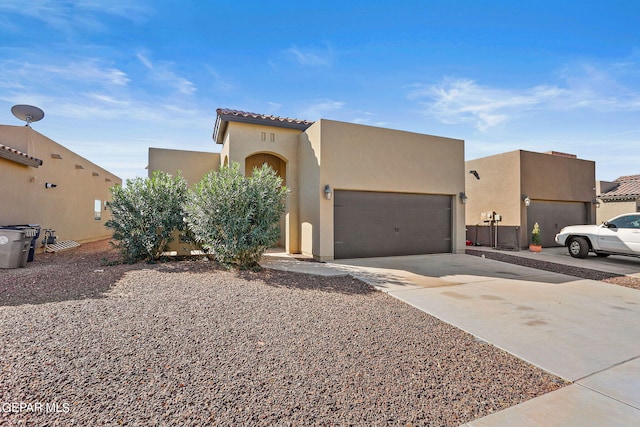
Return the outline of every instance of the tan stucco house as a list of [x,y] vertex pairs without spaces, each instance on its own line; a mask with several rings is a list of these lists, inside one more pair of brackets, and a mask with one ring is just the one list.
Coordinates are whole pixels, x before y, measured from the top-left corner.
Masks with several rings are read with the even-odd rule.
[[466,209],[467,238],[475,244],[508,248],[523,248],[529,246],[531,230],[536,222],[540,225],[542,246],[555,246],[555,236],[563,226],[579,224],[591,224],[595,222],[595,162],[579,159],[575,155],[552,151],[544,153],[518,150],[477,159],[466,162],[466,193],[468,197]]
[[121,184],[120,178],[75,153],[36,131],[29,126],[16,126],[0,125],[0,208],[0,225],[31,224],[39,224],[41,228],[54,229],[60,240],[73,240],[80,243],[107,238],[112,234],[103,224],[109,219],[109,212],[106,208],[106,203],[110,198],[110,187]]
[[277,171],[290,191],[281,225],[282,245],[288,253],[300,253],[312,256],[318,260],[433,253],[463,252],[465,243],[464,210],[463,198],[465,181],[464,141],[460,140],[323,119],[313,122],[218,108],[213,135],[214,141],[222,146],[220,154],[157,149],[149,149],[149,173],[159,169],[169,172],[182,171],[192,184],[208,171],[237,161],[245,174],[250,174],[254,167],[267,163]]
[[597,197],[598,205],[596,217],[597,223],[601,223],[610,219],[615,216],[627,213],[640,212],[640,175],[630,175],[628,176],[622,176],[611,182],[607,181],[597,181],[596,186]]

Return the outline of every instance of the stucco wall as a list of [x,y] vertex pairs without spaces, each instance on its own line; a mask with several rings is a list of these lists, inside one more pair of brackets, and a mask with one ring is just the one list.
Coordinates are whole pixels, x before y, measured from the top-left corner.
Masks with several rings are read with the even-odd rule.
[[[57,143],[29,127],[0,125],[0,143],[42,160],[43,164],[37,168],[22,165],[0,158],[0,225],[33,223],[40,224],[42,228],[54,228],[60,240],[72,240],[83,242],[102,239],[111,236],[111,231],[104,227],[104,223],[110,218],[109,211],[105,209],[105,202],[111,199],[109,190],[111,186],[122,183],[120,178]],[[94,200],[100,200],[102,205],[100,221],[94,219]],[[56,188],[44,188],[47,182],[57,184]]]
[[[481,212],[494,211],[502,216],[501,227],[512,227],[510,234],[514,233],[515,227],[519,227],[518,241],[522,244],[528,242],[530,228],[527,223],[527,209],[522,199],[526,194],[531,201],[546,202],[578,202],[588,204],[595,199],[595,162],[586,160],[544,153],[538,153],[521,150],[517,150],[466,162],[466,190],[469,198],[466,208],[466,222],[468,226],[483,225]],[[587,222],[595,222],[595,210],[591,207]],[[479,180],[469,173],[470,170],[476,170],[480,176]]]
[[457,195],[464,190],[464,141],[400,131],[320,119],[305,131],[285,129],[267,125],[229,122],[223,140],[221,162],[228,156],[229,162],[239,162],[244,173],[245,159],[257,153],[270,153],[286,161],[286,184],[290,191],[287,201],[286,227],[287,241],[287,252],[308,254],[322,260],[333,260],[333,202],[324,198],[324,187],[329,184],[333,190],[354,190],[449,195],[453,201],[453,251],[464,251],[464,207]]
[[595,162],[591,161],[548,154],[525,151],[521,151],[521,173],[522,191],[532,199],[583,202],[592,202],[595,197]]
[[[319,180],[310,179],[319,205],[320,242],[314,241],[314,256],[321,259],[333,259],[334,244],[333,237],[333,202],[324,199],[323,190],[326,184],[334,190],[351,190],[452,195],[453,201],[453,251],[464,251],[464,206],[460,202],[458,195],[464,188],[464,141],[427,135],[321,119],[306,130],[308,147],[304,151],[319,161]],[[311,192],[307,197],[314,197]]]
[[640,212],[640,201],[632,200],[627,201],[607,202],[601,202],[598,208],[596,208],[596,223],[599,224],[612,218],[615,216],[628,213]]
[[321,126],[313,125],[299,136],[299,159],[300,163],[299,186],[299,198],[300,202],[299,209],[301,252],[309,256],[320,253],[320,218],[321,204],[332,204],[324,199],[323,190],[320,186],[321,178],[320,171],[322,154],[321,137]]
[[298,166],[299,130],[274,127],[256,124],[230,122],[228,125],[222,150],[222,162],[227,155],[230,163],[236,162],[240,164],[241,171],[245,174],[245,159],[257,153],[266,153],[275,155],[283,160],[286,164],[286,186],[289,190],[286,203],[285,220],[283,227],[283,233],[286,237],[285,242],[285,250],[290,253],[300,253],[298,190]]
[[[521,209],[520,154],[518,150],[488,157],[467,161],[465,178],[466,192],[468,199],[466,206],[466,225],[484,225],[481,212],[494,211],[502,216],[501,226],[519,226],[521,222]],[[474,169],[479,174],[480,180],[468,172]]]
[[220,153],[203,152],[154,148],[149,148],[148,161],[148,175],[150,176],[155,170],[160,170],[168,173],[174,175],[180,171],[182,176],[186,179],[190,186],[194,185],[200,181],[204,175],[213,170],[217,170],[220,165]]

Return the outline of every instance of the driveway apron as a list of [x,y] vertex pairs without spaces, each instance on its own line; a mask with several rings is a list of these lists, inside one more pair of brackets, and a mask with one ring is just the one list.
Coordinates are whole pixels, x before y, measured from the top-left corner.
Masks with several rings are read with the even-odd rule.
[[443,254],[434,255],[342,260],[324,265],[333,274],[348,273],[401,300],[568,381],[574,384],[562,389],[473,422],[469,426],[501,425],[564,426],[638,425],[640,411],[640,291],[620,286],[558,274],[467,255]]

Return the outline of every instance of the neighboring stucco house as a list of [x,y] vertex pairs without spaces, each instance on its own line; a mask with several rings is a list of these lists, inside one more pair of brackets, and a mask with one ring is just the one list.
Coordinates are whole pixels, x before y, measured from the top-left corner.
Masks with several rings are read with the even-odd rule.
[[267,163],[279,174],[290,191],[281,225],[282,245],[288,253],[303,253],[319,260],[416,254],[463,252],[465,243],[464,210],[462,199],[465,184],[464,141],[460,140],[323,119],[313,122],[218,108],[213,137],[216,143],[222,145],[219,158],[211,153],[178,153],[173,150],[149,149],[149,174],[158,169],[169,171],[190,171],[194,178],[220,166],[238,162],[244,174],[250,174],[254,167]]
[[149,148],[148,163],[148,171],[150,176],[153,171],[159,170],[174,175],[179,172],[186,180],[191,185],[196,184],[210,171],[218,168],[220,164],[220,153],[153,148]]
[[16,126],[0,125],[0,217],[0,225],[31,224],[39,224],[43,228],[54,229],[60,240],[73,240],[81,243],[110,237],[111,233],[103,224],[111,217],[105,203],[110,199],[110,187],[121,184],[120,178],[82,157],[27,126]]
[[597,223],[601,223],[615,216],[626,213],[640,212],[640,175],[631,175],[617,178],[614,182],[602,181],[597,181],[596,186],[598,205],[596,212]]
[[[536,222],[540,225],[542,246],[555,246],[554,236],[566,225],[595,223],[595,162],[579,159],[574,155],[556,152],[539,153],[521,150],[466,161],[466,193],[468,197],[466,208],[467,237],[471,242],[483,245],[510,248],[523,248],[529,246],[531,230]],[[492,212],[499,214],[500,221],[490,218]]]

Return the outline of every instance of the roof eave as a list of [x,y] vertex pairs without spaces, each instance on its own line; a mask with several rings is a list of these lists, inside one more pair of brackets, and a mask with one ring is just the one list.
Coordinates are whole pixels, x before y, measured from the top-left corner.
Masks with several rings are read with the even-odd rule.
[[21,153],[10,150],[0,149],[0,157],[23,165],[32,167],[37,168],[42,165],[43,161],[34,157],[28,156]]
[[602,195],[597,197],[604,202],[615,201],[622,201],[627,200],[631,201],[640,199],[640,194],[631,194],[627,195],[610,196],[606,196]]
[[300,130],[305,130],[312,124],[285,120],[279,121],[267,118],[255,117],[251,117],[239,116],[231,114],[222,114],[218,116],[221,120],[228,122],[237,122],[244,123],[265,125],[269,126],[293,129]]
[[273,118],[265,117],[257,117],[253,115],[240,115],[236,113],[228,113],[219,109],[214,127],[213,136],[214,141],[218,144],[223,144],[223,141],[229,122],[253,124],[297,130],[303,131],[310,127],[314,122],[291,120],[293,119],[282,119],[274,120]]
[[228,121],[222,119],[220,115],[216,116],[216,120],[212,137],[216,144],[223,144],[223,140],[225,132],[227,127]]

